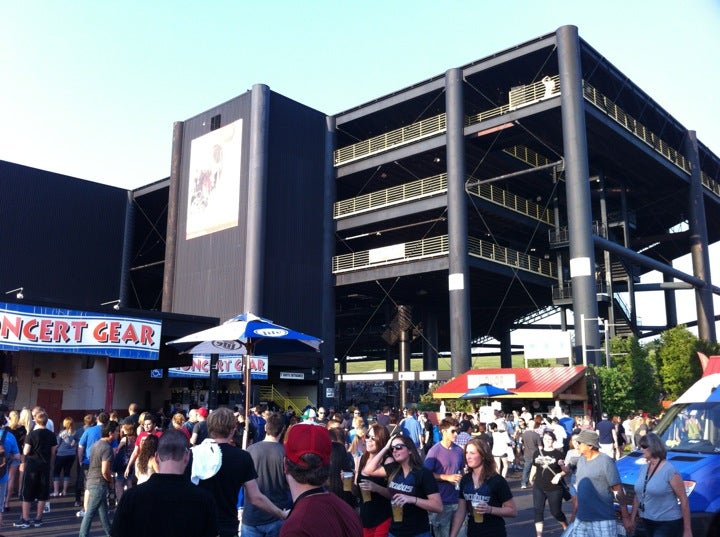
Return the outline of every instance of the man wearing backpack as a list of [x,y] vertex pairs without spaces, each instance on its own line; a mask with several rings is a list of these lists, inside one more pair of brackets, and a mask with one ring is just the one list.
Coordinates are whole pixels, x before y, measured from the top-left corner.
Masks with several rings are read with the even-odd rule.
[[[9,427],[5,426],[0,433],[0,528],[2,525],[2,515],[5,505],[6,492],[8,481],[8,465],[13,458],[19,460],[20,456],[17,442],[14,436],[10,431]],[[5,415],[9,408],[4,405],[0,405],[0,423],[5,423]]]

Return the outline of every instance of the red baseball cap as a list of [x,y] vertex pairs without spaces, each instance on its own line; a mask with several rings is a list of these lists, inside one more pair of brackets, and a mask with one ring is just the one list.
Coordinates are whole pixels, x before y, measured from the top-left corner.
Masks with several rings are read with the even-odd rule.
[[205,418],[208,416],[208,409],[205,407],[200,407],[197,411],[199,415]]
[[332,444],[328,430],[324,426],[306,423],[293,425],[288,433],[288,437],[285,446],[285,452],[288,459],[292,462],[301,466],[305,466],[305,463],[300,459],[304,455],[310,453],[317,455],[321,460],[323,466],[329,464]]

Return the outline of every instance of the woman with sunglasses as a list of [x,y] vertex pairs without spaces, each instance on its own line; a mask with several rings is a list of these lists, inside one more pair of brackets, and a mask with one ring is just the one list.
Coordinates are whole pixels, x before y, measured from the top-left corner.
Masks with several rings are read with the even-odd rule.
[[504,517],[517,517],[517,509],[508,483],[497,471],[495,460],[487,443],[483,439],[475,438],[467,443],[464,450],[465,460],[469,471],[462,478],[460,482],[460,500],[452,522],[450,537],[456,537],[460,530],[466,517],[468,518],[467,537],[506,537],[506,531]]
[[[383,426],[376,423],[371,425],[365,438],[365,451],[357,461],[356,472],[356,494],[363,496],[360,506],[360,516],[363,527],[363,537],[387,537],[390,528],[391,518],[391,506],[390,502],[391,494],[387,487],[387,478],[366,475],[362,473],[366,466],[369,459],[375,455],[387,445],[389,436],[387,429]],[[380,464],[392,463],[393,459],[390,454],[386,452],[386,457]]]
[[[428,512],[441,513],[443,507],[437,484],[430,470],[424,467],[413,440],[405,435],[392,436],[389,442],[368,460],[362,472],[364,476],[387,477],[389,491],[392,495],[393,520],[390,526],[389,537],[430,537],[431,533]],[[392,462],[384,464],[389,450],[392,457]]]
[[647,462],[640,470],[635,485],[635,493],[631,515],[631,527],[644,530],[644,535],[648,537],[673,537],[677,536],[692,537],[690,510],[683,479],[672,464],[666,460],[666,449],[660,437],[651,431],[640,439],[639,445],[642,455]]

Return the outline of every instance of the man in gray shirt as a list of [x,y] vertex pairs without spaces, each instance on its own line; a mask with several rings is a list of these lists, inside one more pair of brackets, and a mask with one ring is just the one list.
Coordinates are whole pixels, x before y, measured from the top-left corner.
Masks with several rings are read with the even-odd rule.
[[[573,518],[576,518],[576,535],[599,537],[615,537],[617,533],[615,513],[613,504],[615,494],[620,508],[623,526],[629,533],[630,523],[626,499],[614,459],[599,451],[600,448],[597,431],[583,430],[576,439],[577,449],[581,456],[578,461],[576,478],[577,500],[574,504]],[[561,467],[564,473],[569,473],[571,469],[562,462]]]
[[79,537],[88,537],[94,515],[98,513],[106,535],[110,535],[111,527],[108,517],[107,504],[107,499],[109,487],[112,482],[112,475],[111,471],[113,458],[113,449],[110,442],[117,439],[118,422],[111,421],[102,425],[100,440],[94,443],[90,451],[89,463],[86,481],[86,490],[89,494],[88,499],[87,510],[81,524]]
[[[268,416],[265,425],[265,438],[261,441],[250,445],[247,449],[253,460],[257,474],[257,482],[259,487],[273,504],[282,510],[289,509],[292,505],[289,488],[283,466],[285,451],[279,440],[284,428],[284,417],[278,413],[273,413]],[[278,537],[283,521],[254,506],[250,502],[246,502],[242,517],[242,536],[249,536]]]

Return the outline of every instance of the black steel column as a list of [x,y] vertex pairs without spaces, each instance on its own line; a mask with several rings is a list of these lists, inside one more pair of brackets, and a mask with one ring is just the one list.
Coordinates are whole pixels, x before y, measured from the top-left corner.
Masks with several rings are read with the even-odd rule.
[[335,291],[332,270],[332,260],[335,253],[335,226],[333,218],[333,207],[336,200],[335,170],[333,162],[333,153],[335,148],[336,130],[334,117],[326,117],[327,126],[325,137],[325,163],[323,173],[324,188],[323,231],[323,258],[324,262],[322,272],[322,335],[323,343],[320,350],[322,363],[320,381],[318,385],[318,406],[331,406],[337,395],[334,391],[335,323]]
[[[664,298],[666,317],[666,324],[668,327],[672,327],[676,326],[678,322],[675,289],[669,288],[664,291]],[[667,274],[663,274],[663,282],[668,283],[674,282],[674,276]]]
[[266,231],[266,192],[268,160],[269,112],[269,89],[266,85],[256,84],[251,88],[251,98],[248,176],[247,227],[245,250],[244,285],[243,290],[243,311],[262,314],[263,307],[264,263],[264,251]]
[[500,344],[500,368],[513,368],[512,359],[512,353],[511,332],[509,327],[504,329],[503,329],[499,340]]
[[173,127],[173,137],[171,155],[171,163],[168,208],[165,258],[163,280],[162,311],[167,312],[172,311],[174,287],[176,248],[177,250],[177,236],[178,230],[177,225],[179,196],[182,173],[182,155],[184,122],[174,122]]
[[705,212],[703,186],[701,180],[701,169],[699,159],[698,143],[695,131],[689,130],[685,142],[685,153],[690,163],[691,169],[689,210],[690,246],[693,269],[693,275],[705,281],[706,287],[695,289],[698,335],[699,339],[706,341],[716,341],[713,298],[710,288],[712,284],[709,257],[707,227]]
[[428,371],[433,371],[438,369],[438,321],[436,312],[425,310],[422,315],[423,323],[423,339],[422,343],[423,353],[423,370]]
[[[399,336],[399,372],[404,372],[411,371],[410,363],[411,355],[410,344],[411,346],[410,330],[406,329],[401,329]],[[405,408],[407,403],[407,396],[408,382],[405,380],[399,380],[400,392],[400,408]]]
[[465,119],[463,101],[463,77],[461,68],[447,70],[445,75],[446,93],[446,113],[447,129],[446,134],[447,184],[447,200],[449,255],[449,289],[451,372],[453,377],[458,376],[471,368],[469,283],[467,201],[465,187],[465,161],[464,128]]
[[[579,38],[577,27],[568,25],[557,29],[558,60],[561,95],[562,126],[566,181],[571,279],[573,292],[573,309],[575,326],[583,331],[589,363],[601,365],[601,357],[597,351],[600,344],[595,276],[595,260],[592,234],[592,210],[589,183],[589,169],[585,122],[585,108],[583,96]],[[581,322],[581,315],[584,315],[585,321]]]

